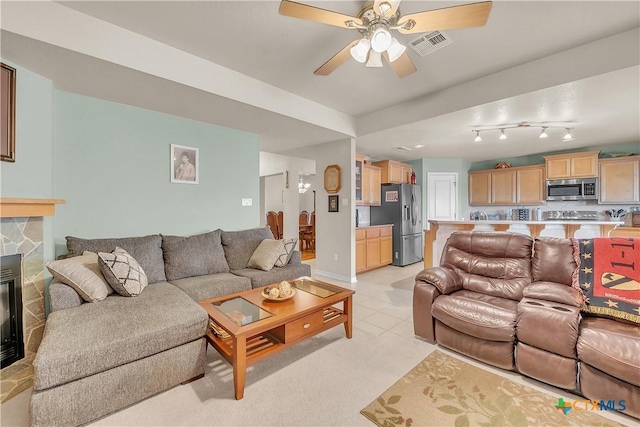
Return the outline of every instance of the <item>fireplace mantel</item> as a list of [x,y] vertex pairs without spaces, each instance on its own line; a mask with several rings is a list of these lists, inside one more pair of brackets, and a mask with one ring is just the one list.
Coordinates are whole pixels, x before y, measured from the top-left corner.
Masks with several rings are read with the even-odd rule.
[[51,216],[55,214],[55,204],[64,204],[66,200],[60,199],[42,199],[20,198],[0,198],[0,218],[25,217],[34,217]]

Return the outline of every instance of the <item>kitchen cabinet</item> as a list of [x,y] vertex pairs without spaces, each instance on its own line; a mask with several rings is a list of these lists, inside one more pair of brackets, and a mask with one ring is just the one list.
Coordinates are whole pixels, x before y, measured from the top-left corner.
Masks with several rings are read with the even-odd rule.
[[491,204],[506,205],[516,203],[516,171],[511,169],[500,169],[502,170],[497,170],[491,173]]
[[392,260],[392,225],[382,225],[380,226],[360,227],[356,229],[356,273],[369,270],[391,264]]
[[468,173],[469,182],[468,186],[469,198],[469,205],[491,205],[491,171],[474,171]]
[[600,191],[598,203],[603,204],[636,203],[640,203],[640,156],[634,156],[630,157],[622,157],[607,159],[600,159],[599,164],[599,181]]
[[356,204],[359,205],[363,203],[362,175],[363,167],[365,159],[365,156],[361,154],[356,154],[355,167],[355,196]]
[[591,152],[583,152],[544,156],[546,169],[546,179],[549,180],[579,178],[592,177],[598,177],[598,157],[599,151],[593,151]]
[[525,204],[529,205],[534,204],[543,204],[546,198],[545,193],[545,169],[544,165],[534,165],[536,166],[518,168],[516,171],[516,204]]
[[410,183],[410,178],[412,171],[412,166],[408,164],[399,162],[392,160],[379,161],[372,164],[381,168],[381,184],[395,183],[398,184],[406,183]]
[[362,196],[361,205],[378,206],[381,204],[381,168],[369,164],[363,163],[362,168]]
[[545,199],[544,194],[544,165],[529,166],[477,171],[469,171],[469,205],[473,206],[480,205],[502,205],[543,204]]

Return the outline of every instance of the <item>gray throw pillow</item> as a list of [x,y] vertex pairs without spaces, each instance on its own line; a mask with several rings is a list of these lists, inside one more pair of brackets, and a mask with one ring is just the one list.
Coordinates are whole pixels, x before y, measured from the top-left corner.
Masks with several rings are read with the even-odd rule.
[[108,284],[100,270],[98,263],[98,254],[85,251],[83,255],[73,257],[62,260],[50,261],[45,264],[48,269],[55,279],[72,287],[86,302],[96,302],[104,299],[109,295],[113,293],[113,289]]
[[283,267],[288,264],[292,256],[294,251],[295,251],[298,240],[297,238],[282,239],[283,244],[282,249],[274,265],[276,267]]
[[222,231],[222,243],[228,264],[231,270],[238,270],[246,268],[250,258],[263,240],[268,239],[273,239],[273,235],[268,227],[260,228],[231,232]]
[[117,247],[112,253],[106,253],[102,252],[98,253],[98,263],[100,270],[111,287],[119,294],[123,296],[130,297],[139,295],[148,284],[148,280],[144,271],[133,257],[121,248]]
[[170,281],[190,277],[229,272],[229,268],[221,242],[221,229],[208,233],[187,237],[162,235],[162,248],[164,257],[166,279]]
[[266,271],[270,271],[274,266],[275,263],[283,249],[284,242],[281,240],[266,239],[261,242],[252,255],[248,263],[247,267],[254,268]]
[[128,252],[140,265],[147,275],[149,284],[166,281],[162,248],[162,239],[160,235],[150,235],[142,237],[117,238],[97,239],[85,239],[69,236],[66,237],[67,247],[70,256],[75,256],[80,255],[85,251],[111,253],[117,246]]

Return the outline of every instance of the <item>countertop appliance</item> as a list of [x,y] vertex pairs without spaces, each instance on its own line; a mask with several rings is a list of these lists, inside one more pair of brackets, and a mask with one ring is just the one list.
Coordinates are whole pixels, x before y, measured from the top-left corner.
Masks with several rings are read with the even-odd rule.
[[400,184],[393,184],[381,186],[381,206],[371,206],[371,225],[393,224],[393,260],[392,265],[399,266],[404,266],[418,262],[423,259],[423,228],[421,218],[421,189],[420,185]]
[[547,211],[543,213],[546,220],[574,220],[579,221],[598,220],[598,211]]
[[583,178],[581,179],[553,180],[546,180],[546,201],[552,201],[581,200],[597,200],[598,196],[598,178]]

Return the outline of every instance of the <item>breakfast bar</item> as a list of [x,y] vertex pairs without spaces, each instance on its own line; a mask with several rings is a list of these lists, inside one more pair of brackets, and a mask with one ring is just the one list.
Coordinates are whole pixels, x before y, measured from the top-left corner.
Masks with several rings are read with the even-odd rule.
[[624,222],[620,221],[574,220],[517,221],[513,220],[475,220],[445,221],[429,220],[430,228],[425,231],[424,264],[425,268],[439,265],[441,254],[445,243],[451,234],[457,231],[503,231],[514,232],[528,235],[534,238],[539,236],[565,238],[569,237],[586,238],[608,236],[609,232]]

